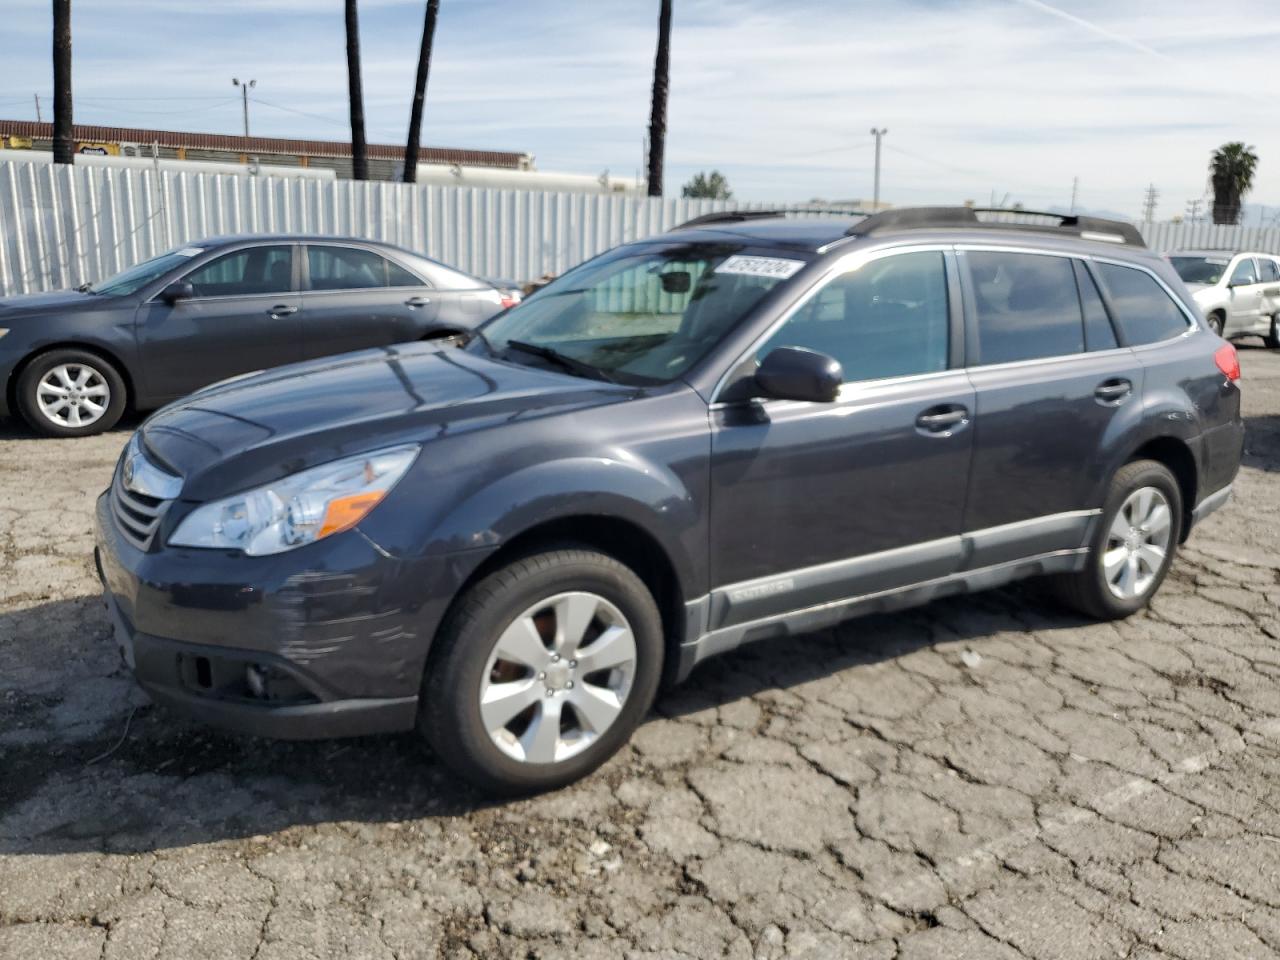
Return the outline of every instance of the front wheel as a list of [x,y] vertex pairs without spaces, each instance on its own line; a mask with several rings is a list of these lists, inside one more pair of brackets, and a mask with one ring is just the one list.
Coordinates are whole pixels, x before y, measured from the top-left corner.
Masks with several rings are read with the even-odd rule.
[[17,389],[18,406],[29,426],[38,432],[51,437],[79,437],[104,432],[116,424],[126,407],[126,388],[122,377],[112,364],[93,353],[76,349],[55,349],[36,357],[28,363],[18,380]]
[[1224,335],[1225,323],[1225,316],[1219,312],[1214,312],[1208,316],[1207,321],[1211,330],[1220,337]]
[[507,794],[530,793],[562,786],[590,773],[623,745],[652,704],[661,674],[663,651],[661,619],[652,595],[634,572],[613,558],[585,549],[558,549],[522,558],[486,577],[464,594],[437,637],[422,688],[420,728],[444,763],[487,792]]
[[1090,545],[1087,563],[1083,571],[1059,576],[1055,581],[1059,597],[1069,606],[1098,620],[1122,619],[1146,606],[1161,584],[1171,564],[1181,533],[1182,499],[1177,480],[1163,464],[1148,459],[1129,463],[1115,473],[1098,528]]

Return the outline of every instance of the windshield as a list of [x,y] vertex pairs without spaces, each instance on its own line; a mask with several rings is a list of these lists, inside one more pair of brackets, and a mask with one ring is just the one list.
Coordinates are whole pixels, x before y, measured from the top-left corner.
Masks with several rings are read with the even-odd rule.
[[92,293],[108,295],[127,295],[135,292],[175,268],[190,261],[190,259],[204,252],[203,248],[190,246],[167,252],[156,257],[133,266],[107,279],[90,285],[87,289]]
[[1185,283],[1203,284],[1210,285],[1218,283],[1230,262],[1230,257],[1186,256],[1171,256],[1170,260],[1175,270]]
[[801,269],[808,262],[795,253],[784,257],[742,254],[742,243],[679,243],[626,248],[581,265],[491,321],[468,349],[489,349],[506,360],[552,366],[621,383],[665,383],[680,377],[714,347],[768,292]]

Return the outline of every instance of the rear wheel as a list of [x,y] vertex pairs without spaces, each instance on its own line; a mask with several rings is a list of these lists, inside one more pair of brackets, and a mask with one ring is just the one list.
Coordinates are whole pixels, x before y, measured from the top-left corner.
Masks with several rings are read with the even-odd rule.
[[1157,461],[1141,460],[1127,464],[1116,473],[1083,571],[1055,578],[1058,595],[1069,606],[1089,616],[1102,620],[1121,619],[1145,607],[1161,584],[1172,561],[1181,532],[1182,500],[1179,485],[1170,471]]
[[1280,311],[1271,317],[1270,322],[1269,333],[1264,338],[1265,345],[1272,350],[1280,350]]
[[33,429],[47,436],[60,437],[79,437],[104,432],[116,424],[125,409],[126,389],[123,379],[113,365],[95,354],[78,349],[57,349],[36,357],[24,368],[17,385],[17,401],[24,418]]
[[586,549],[560,549],[521,558],[484,579],[465,593],[438,636],[423,684],[420,727],[442,761],[487,792],[510,794],[528,793],[562,786],[591,772],[621,747],[652,705],[661,672],[663,652],[661,619],[651,593],[631,570],[612,558]]

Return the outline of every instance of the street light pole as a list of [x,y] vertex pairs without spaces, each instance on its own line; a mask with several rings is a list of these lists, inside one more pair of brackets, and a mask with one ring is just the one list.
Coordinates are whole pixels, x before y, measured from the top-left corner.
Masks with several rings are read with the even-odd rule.
[[881,167],[881,157],[882,137],[889,132],[886,128],[873,128],[869,131],[875,138],[874,190],[873,195],[873,213],[878,211],[880,199]]
[[248,90],[256,86],[256,79],[251,79],[242,83],[238,78],[233,78],[232,83],[242,90],[244,136],[247,141],[250,135],[249,124],[248,101]]

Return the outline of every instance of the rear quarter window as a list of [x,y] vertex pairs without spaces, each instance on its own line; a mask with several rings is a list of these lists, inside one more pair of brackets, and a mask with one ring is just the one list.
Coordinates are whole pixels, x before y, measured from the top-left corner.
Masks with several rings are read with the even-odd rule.
[[1097,263],[1095,266],[1111,301],[1115,320],[1129,345],[1141,345],[1172,339],[1186,332],[1189,326],[1186,316],[1166,290],[1153,276],[1142,270],[1117,264]]

